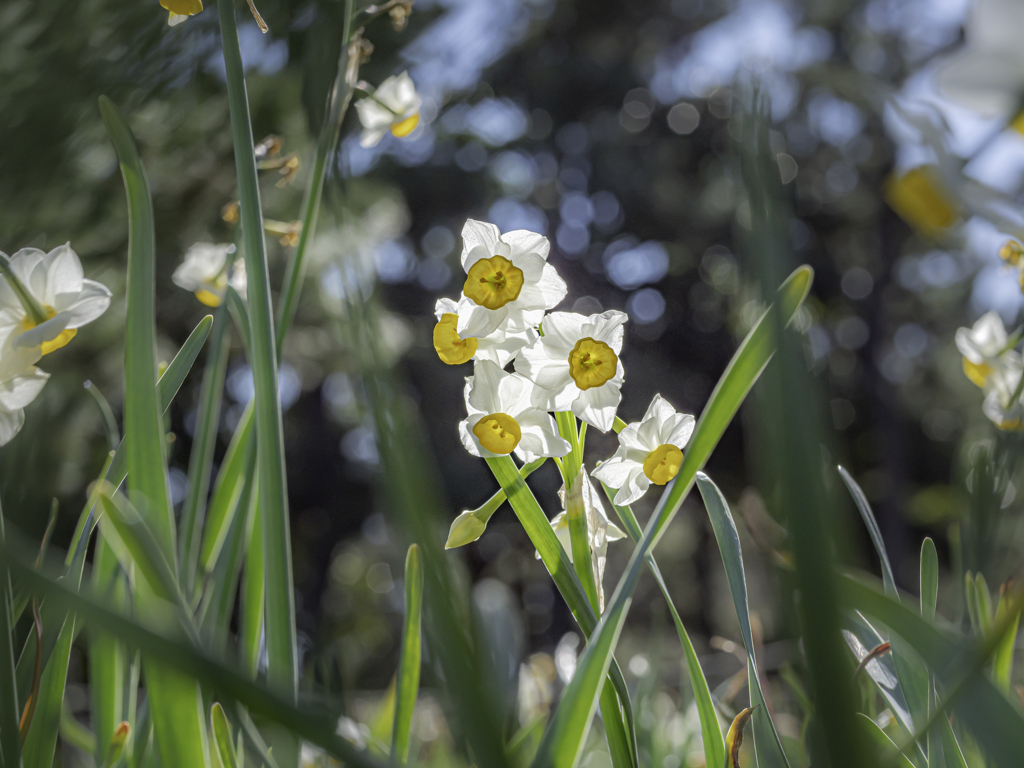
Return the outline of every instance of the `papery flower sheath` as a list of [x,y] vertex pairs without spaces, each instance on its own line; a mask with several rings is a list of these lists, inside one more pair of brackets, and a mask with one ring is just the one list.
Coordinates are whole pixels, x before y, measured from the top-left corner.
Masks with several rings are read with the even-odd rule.
[[451,299],[441,298],[435,304],[435,314],[438,320],[433,331],[433,345],[440,359],[451,366],[472,360],[490,360],[503,369],[518,353],[521,349],[534,341],[538,334],[532,329],[516,332],[499,329],[487,336],[478,338],[470,337],[463,339],[457,331],[459,305]]
[[14,348],[24,347],[37,349],[42,356],[66,345],[77,333],[77,329],[98,318],[110,306],[111,292],[101,283],[85,278],[80,260],[68,243],[47,252],[33,248],[23,248],[10,257],[9,268],[13,275],[0,276],[0,338],[9,338]]
[[582,420],[604,432],[612,427],[617,407],[620,401],[624,372],[619,356],[622,346],[626,314],[615,309],[587,317],[576,313],[554,312],[543,318],[543,336],[520,352],[515,362],[516,371],[532,381],[536,386],[533,395],[534,406],[550,411],[572,411]]
[[388,131],[397,137],[402,138],[409,135],[419,124],[422,99],[415,89],[415,85],[407,72],[385,79],[376,90],[358,101],[355,105],[363,130],[359,143],[364,147],[372,147],[379,143]]
[[[609,520],[603,503],[585,469],[583,469],[574,483],[578,485],[585,514],[587,526],[588,541],[591,551],[595,582],[598,592],[599,609],[603,611],[604,607],[603,576],[606,562],[607,543],[625,538],[626,534]],[[563,509],[550,523],[571,562],[573,561],[571,538],[568,519],[566,491],[564,485],[558,493]]]
[[618,505],[628,505],[642,497],[651,484],[664,485],[674,478],[682,464],[684,448],[696,426],[693,415],[678,413],[661,395],[656,395],[641,421],[628,424],[618,435],[619,447],[610,459],[600,464],[592,473],[594,478],[618,490],[613,501]]
[[470,219],[466,223],[462,232],[463,241],[462,264],[467,273],[459,306],[457,332],[463,338],[488,336],[499,329],[514,333],[537,327],[543,318],[545,311],[557,305],[566,295],[567,287],[552,265],[547,263],[551,243],[542,235],[524,230],[516,230],[502,234],[495,225]]
[[564,456],[571,450],[570,444],[559,436],[556,424],[550,414],[535,407],[530,400],[534,387],[530,381],[519,375],[505,372],[495,363],[489,360],[482,360],[475,364],[475,375],[466,378],[465,395],[468,417],[458,425],[462,443],[472,455],[487,458],[515,453],[523,462],[529,462],[539,457]]
[[[223,301],[228,285],[235,289],[244,299],[246,295],[247,281],[244,259],[240,257],[231,262],[228,258],[237,251],[233,244],[216,244],[205,242],[198,242],[189,248],[184,257],[184,261],[176,268],[172,276],[173,282],[180,287],[193,292],[203,304],[213,307],[219,306]],[[231,266],[231,277],[227,275]]]

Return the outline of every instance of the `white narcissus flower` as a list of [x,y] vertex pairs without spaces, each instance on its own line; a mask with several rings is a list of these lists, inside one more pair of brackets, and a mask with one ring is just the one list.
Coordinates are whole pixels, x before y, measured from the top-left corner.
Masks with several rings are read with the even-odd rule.
[[[198,242],[191,246],[186,253],[183,261],[175,270],[172,276],[173,283],[186,290],[192,291],[203,304],[213,307],[219,306],[223,301],[228,285],[235,289],[242,298],[246,297],[247,280],[244,259],[239,257],[231,264],[228,257],[236,252],[234,244],[216,244],[205,242]],[[228,273],[229,264],[231,268],[231,276],[229,280]]]
[[416,91],[414,83],[406,71],[398,75],[390,77],[383,81],[373,94],[365,96],[356,103],[356,107],[360,121],[364,128],[360,140],[361,147],[372,147],[379,143],[388,131],[400,138],[407,136],[419,125],[422,99]]
[[999,359],[999,366],[988,374],[986,388],[987,392],[982,408],[986,416],[1000,429],[1006,431],[1024,431],[1024,404],[1019,396],[1015,397],[1024,369],[1019,355],[1008,353]]
[[1018,108],[1021,94],[1024,90],[1024,50],[1020,43],[1020,31],[1024,24],[1024,5],[1014,0],[978,0],[974,4],[965,28],[966,44],[958,51],[947,58],[937,73],[938,87],[951,99],[965,107],[986,116],[1008,115]]
[[642,421],[628,424],[619,434],[619,447],[613,457],[598,466],[592,476],[610,487],[618,489],[613,503],[623,506],[633,503],[647,491],[651,483],[665,485],[676,476],[683,460],[683,448],[691,437],[696,422],[692,415],[677,413],[673,407],[659,395],[655,395]]
[[466,378],[465,397],[469,417],[458,424],[462,443],[472,455],[489,458],[515,453],[525,463],[540,457],[565,456],[571,449],[570,444],[559,436],[554,419],[547,413],[536,408],[531,402],[533,386],[530,381],[516,374],[505,373],[495,362],[483,360],[476,363],[474,375]]
[[[11,341],[5,347],[38,349],[34,360],[66,345],[77,334],[77,329],[98,318],[110,305],[111,292],[101,283],[85,278],[80,260],[68,243],[47,252],[33,248],[22,248],[10,258],[9,267],[16,279],[13,283],[7,276],[0,278],[0,338]],[[18,296],[22,289],[28,296]]]
[[963,356],[963,369],[967,377],[978,386],[983,388],[987,386],[989,378],[994,371],[1000,367],[1000,357],[1004,355],[1017,356],[1017,353],[1007,350],[1008,336],[1000,315],[993,310],[980,317],[972,328],[961,327],[957,331],[955,337],[957,347]]
[[14,340],[16,336],[13,329],[9,327],[0,335],[0,446],[5,445],[18,434],[24,423],[24,409],[39,395],[50,375],[37,368],[34,364],[42,354],[40,347],[14,346]]
[[516,371],[532,381],[536,386],[533,397],[534,406],[551,411],[572,411],[582,420],[604,432],[612,428],[616,410],[620,401],[624,371],[619,358],[627,315],[621,311],[610,310],[588,317],[577,313],[553,312],[543,318],[543,336],[520,352],[515,362]]
[[478,338],[469,337],[464,339],[457,332],[459,304],[450,299],[441,298],[435,304],[435,314],[438,320],[433,331],[433,345],[440,359],[447,364],[455,365],[467,362],[471,359],[493,361],[502,369],[515,357],[522,348],[532,343],[537,337],[538,333],[531,328],[520,332],[506,331],[500,328],[487,336]]
[[[579,490],[586,518],[588,538],[591,551],[595,582],[598,592],[599,611],[604,611],[603,577],[606,561],[607,543],[625,538],[626,534],[609,520],[603,504],[586,470],[582,469],[574,484]],[[573,560],[571,538],[566,508],[567,504],[565,486],[557,493],[564,509],[551,522],[551,526],[571,561]]]
[[567,294],[566,284],[547,261],[551,243],[542,235],[524,230],[517,230],[502,234],[496,225],[469,219],[462,230],[463,246],[461,261],[467,275],[463,288],[463,297],[459,304],[457,332],[463,338],[488,336],[500,328],[506,331],[519,332],[536,327],[543,319],[545,311],[557,305]]

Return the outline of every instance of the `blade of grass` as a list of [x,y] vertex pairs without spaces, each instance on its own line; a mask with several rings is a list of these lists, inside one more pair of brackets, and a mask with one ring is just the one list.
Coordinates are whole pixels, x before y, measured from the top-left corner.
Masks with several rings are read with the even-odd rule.
[[696,476],[696,482],[711,521],[722,558],[748,658],[748,676],[751,705],[754,709],[752,717],[755,751],[759,768],[788,768],[789,763],[763,694],[757,663],[749,615],[749,606],[741,546],[737,529],[727,502],[721,492],[709,477],[699,471]]
[[223,709],[219,702],[215,702],[212,707],[210,716],[214,747],[223,768],[241,768],[241,763],[236,750],[231,726]]
[[[297,698],[298,668],[293,578],[283,442],[283,426],[278,394],[277,355],[259,187],[245,81],[233,2],[223,0],[218,6],[239,192],[241,224],[247,275],[247,295],[251,329],[251,354],[255,391],[255,414],[258,448],[260,518],[263,530],[265,580],[265,625],[269,680],[290,690],[293,699]],[[298,764],[298,743],[287,734],[279,733],[272,737],[276,758],[286,768],[291,768]]]
[[842,596],[847,605],[877,619],[902,638],[918,653],[946,690],[955,692],[952,700],[945,703],[971,732],[993,767],[1010,768],[1019,764],[1020,755],[1024,753],[1024,720],[1009,701],[983,673],[983,669],[996,644],[991,642],[989,648],[946,635],[891,597],[884,595],[852,576],[842,576],[840,580]]
[[[701,726],[702,741],[705,753],[705,763],[709,766],[722,765],[725,758],[725,746],[719,719],[705,675],[688,634],[671,597],[663,577],[652,553],[648,552],[645,558],[648,566],[658,585],[667,604],[682,646]],[[642,531],[630,506],[619,506],[614,503],[614,491],[602,483],[605,494],[627,533],[635,544],[639,544],[642,536]]]
[[857,713],[858,720],[863,726],[866,733],[882,754],[878,764],[894,764],[900,768],[915,768],[914,764],[904,755],[900,752],[898,747],[880,727],[869,717],[862,713]]
[[[19,729],[20,712],[16,681],[13,635],[14,624],[12,619],[13,601],[12,585],[6,562],[6,557],[0,556],[0,755],[5,765],[18,766],[21,758],[21,749]],[[4,514],[0,508],[0,545],[5,544]]]
[[188,473],[188,492],[181,512],[180,533],[181,541],[179,571],[183,590],[187,596],[191,596],[195,588],[200,543],[203,530],[220,418],[220,409],[230,348],[227,331],[229,323],[226,311],[222,305],[217,310],[204,372]]
[[267,618],[264,611],[266,578],[264,556],[265,548],[261,545],[265,530],[261,522],[262,510],[256,488],[260,480],[254,480],[251,501],[251,516],[252,520],[249,531],[245,562],[242,575],[241,620],[239,643],[243,668],[247,670],[251,677],[256,676],[264,635],[264,628]]
[[574,765],[589,726],[598,687],[610,664],[612,652],[626,617],[646,554],[652,550],[694,483],[696,472],[702,468],[751,387],[772,357],[775,331],[772,316],[778,312],[783,325],[789,322],[802,304],[812,281],[813,271],[805,266],[795,271],[779,288],[776,304],[763,315],[741,344],[715,388],[696,427],[678,474],[662,496],[639,545],[635,549],[605,613],[578,662],[576,672],[566,689],[546,732],[534,763],[536,767]]
[[116,450],[120,443],[121,438],[117,422],[108,401],[96,385],[92,382],[87,380],[83,386],[93,399],[100,413],[107,435],[109,445],[111,450]]
[[[119,641],[97,629],[90,635],[89,652],[89,691],[91,702],[91,722],[96,735],[97,750],[94,755],[97,765],[102,765],[106,759],[109,746],[115,730],[124,719],[124,693],[127,664],[123,647]],[[96,543],[93,571],[93,588],[96,593],[109,595],[110,603],[123,609],[126,604],[126,583],[121,574],[117,559],[103,536],[99,535]]]
[[289,699],[288,692],[277,693],[273,688],[255,683],[245,674],[211,658],[205,651],[179,639],[167,637],[103,605],[90,595],[87,588],[77,592],[46,573],[37,570],[21,559],[16,546],[11,543],[9,533],[8,541],[0,544],[0,562],[6,561],[15,578],[26,588],[65,611],[72,611],[88,627],[102,627],[104,631],[119,638],[127,647],[140,650],[147,656],[160,658],[166,667],[174,670],[183,677],[201,679],[224,699],[241,702],[252,713],[279,723],[307,741],[321,747],[332,756],[356,768],[384,768],[381,764],[336,733],[338,713],[327,709],[295,705]]
[[24,768],[50,768],[53,763],[64,695],[72,642],[75,632],[75,615],[66,615],[57,644],[43,673],[39,689],[39,697],[23,748],[22,759]]
[[[892,653],[897,676],[897,683],[907,704],[915,728],[927,719],[928,705],[928,677],[927,672],[901,638],[895,638],[892,649]],[[837,468],[844,483],[847,487],[866,527],[880,561],[883,583],[887,594],[898,600],[899,594],[878,524],[865,494],[847,470],[841,466]]]
[[[1000,644],[995,656],[993,667],[993,676],[997,683],[1004,692],[1009,693],[1011,689],[1013,661],[1019,627],[1019,614],[1009,620],[1009,629]],[[996,622],[1004,620],[1009,609],[1008,591],[1005,584],[1001,590],[996,615]]]
[[405,566],[405,610],[400,657],[397,674],[395,708],[391,745],[392,764],[405,765],[409,758],[411,723],[419,689],[421,658],[421,615],[424,581],[421,561],[417,544],[409,546]]
[[[152,201],[148,183],[135,140],[127,124],[109,98],[101,97],[99,101],[100,112],[118,158],[128,198],[129,220],[124,422],[128,472],[131,477],[129,496],[148,522],[164,552],[174,553],[176,534],[168,490],[164,434],[157,391],[155,308],[155,235]],[[162,659],[144,658],[151,716],[162,764],[169,766],[192,766],[202,768],[209,765],[205,717],[196,681],[161,666]],[[153,597],[140,588],[137,597],[140,610],[146,611]]]

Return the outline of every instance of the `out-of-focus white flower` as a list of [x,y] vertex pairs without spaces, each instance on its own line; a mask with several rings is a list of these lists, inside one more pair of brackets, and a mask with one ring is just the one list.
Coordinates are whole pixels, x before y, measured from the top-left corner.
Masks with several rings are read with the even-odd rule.
[[355,103],[360,121],[364,128],[360,140],[361,147],[372,147],[379,143],[388,131],[400,138],[407,136],[419,125],[422,99],[415,89],[415,85],[407,72],[385,79],[374,93],[366,96]]
[[461,261],[467,275],[463,288],[463,296],[458,305],[458,334],[463,338],[488,336],[500,328],[508,332],[521,332],[537,326],[543,318],[545,311],[557,305],[566,295],[567,287],[552,265],[546,263],[551,248],[549,241],[542,235],[524,230],[517,230],[502,234],[495,225],[470,219],[462,230],[463,246]]
[[[172,276],[174,283],[180,287],[193,292],[203,304],[213,307],[219,306],[223,302],[228,284],[245,299],[247,282],[244,259],[239,256],[232,265],[228,257],[236,251],[234,244],[216,244],[205,242],[198,242],[189,248],[184,257],[184,261],[176,268]],[[227,272],[230,265],[231,273],[230,279]]]
[[610,487],[619,489],[614,498],[615,505],[628,505],[640,498],[648,489],[651,483],[663,486],[675,477],[683,461],[683,448],[691,437],[696,422],[692,415],[678,413],[661,395],[656,395],[641,421],[628,424],[618,435],[619,447],[613,457],[598,466],[593,472],[593,476]]
[[1019,108],[1021,96],[1024,91],[1024,50],[1020,43],[1020,31],[1024,24],[1024,5],[1014,0],[976,0],[965,28],[966,44],[958,51],[947,58],[937,73],[938,86],[948,97],[965,107],[986,116],[1005,115]]
[[515,357],[522,348],[532,343],[539,335],[531,328],[519,332],[507,331],[500,328],[487,336],[478,338],[470,337],[463,339],[457,332],[459,304],[450,299],[441,298],[436,302],[435,313],[438,320],[433,332],[433,343],[440,359],[450,365],[460,364],[472,359],[493,361],[502,369]]
[[1019,355],[1015,354],[1010,358],[1009,353],[999,358],[999,367],[990,372],[987,378],[987,392],[982,408],[986,416],[1000,429],[1006,431],[1024,431],[1024,404],[1017,392],[1024,369]]
[[980,317],[972,328],[961,327],[957,331],[955,337],[957,347],[963,356],[963,369],[967,377],[979,387],[986,388],[990,375],[1002,365],[1000,359],[1004,354],[1020,360],[1018,354],[1008,349],[1008,336],[1000,315],[993,310]]
[[570,444],[559,436],[554,419],[547,413],[535,407],[531,401],[533,384],[524,377],[504,372],[497,364],[489,360],[476,362],[474,375],[466,378],[465,395],[468,417],[459,424],[460,438],[471,455],[489,458],[515,453],[524,462],[530,462],[539,457],[564,456],[571,450]]
[[190,16],[200,13],[203,9],[203,5],[201,0],[160,0],[160,4],[164,9],[168,10],[168,26],[174,26],[183,22]]
[[18,434],[24,423],[24,410],[39,394],[47,382],[49,375],[33,365],[42,355],[40,347],[15,346],[14,341],[17,334],[9,327],[0,334],[0,446],[7,444]]
[[620,401],[624,370],[618,356],[622,346],[626,314],[615,309],[587,317],[577,313],[553,312],[543,318],[543,336],[520,352],[515,362],[516,371],[531,380],[536,386],[533,395],[534,406],[552,411],[572,411],[582,420],[604,432],[612,428],[616,410]]
[[21,249],[10,258],[9,267],[11,273],[0,278],[0,337],[11,342],[4,347],[37,349],[39,353],[31,362],[66,345],[77,334],[77,329],[99,317],[110,305],[111,292],[101,283],[85,278],[80,260],[68,243],[47,253],[35,248]]
[[[588,541],[591,551],[595,582],[598,592],[599,610],[604,611],[603,577],[606,561],[607,543],[625,538],[626,534],[609,520],[602,501],[598,495],[586,470],[582,469],[573,486],[573,492],[580,494],[587,525]],[[573,558],[567,508],[568,501],[564,485],[557,493],[564,509],[551,522],[551,526],[572,562]]]

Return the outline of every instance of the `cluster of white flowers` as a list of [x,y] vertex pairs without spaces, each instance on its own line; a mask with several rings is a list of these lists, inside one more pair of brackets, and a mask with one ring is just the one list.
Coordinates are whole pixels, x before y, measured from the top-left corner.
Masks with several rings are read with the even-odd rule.
[[50,375],[35,366],[42,357],[68,344],[80,328],[99,317],[110,305],[111,293],[103,284],[85,278],[80,260],[68,243],[47,253],[35,248],[21,249],[9,258],[0,252],[3,274],[0,278],[0,445],[6,444],[19,432],[24,422],[24,410],[41,392]]
[[[570,443],[560,435],[551,412],[569,412],[604,433],[614,427],[624,376],[621,353],[627,316],[616,309],[588,316],[570,312],[549,312],[566,297],[567,285],[548,262],[550,243],[544,236],[523,229],[502,234],[495,225],[469,219],[463,228],[462,264],[467,274],[459,300],[443,298],[437,301],[433,343],[440,360],[453,366],[475,360],[474,374],[466,378],[465,397],[468,416],[458,425],[462,443],[473,456],[491,458],[513,453],[525,463],[541,457],[563,457],[571,451]],[[618,452],[591,472],[594,478],[617,490],[614,503],[624,505],[637,501],[652,484],[664,485],[676,476],[695,423],[693,416],[678,413],[659,395],[654,399],[642,420],[621,429]],[[610,522],[595,498],[584,469],[583,475],[592,516],[595,553],[602,559],[606,542],[623,536]],[[556,532],[567,534],[564,515],[552,521]]]
[[1019,334],[1008,336],[1002,320],[996,312],[990,311],[981,317],[972,328],[961,327],[956,334],[956,344],[963,357],[963,370],[969,380],[986,392],[982,411],[1000,429],[1007,431],[1024,431],[1024,403],[1022,399],[1022,374],[1024,370],[1021,354],[1014,349],[1021,338]]

